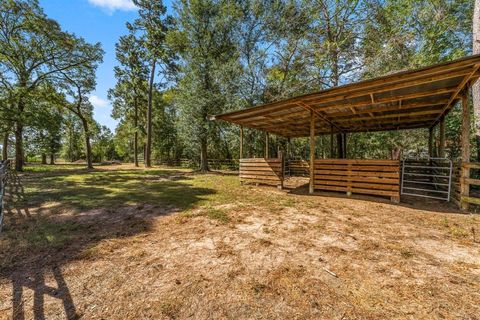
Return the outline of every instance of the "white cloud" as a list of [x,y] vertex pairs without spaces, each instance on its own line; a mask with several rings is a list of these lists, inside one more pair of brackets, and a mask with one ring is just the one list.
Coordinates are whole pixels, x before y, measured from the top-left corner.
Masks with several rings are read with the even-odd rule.
[[108,101],[101,98],[95,95],[93,95],[89,97],[89,100],[95,108],[103,108],[109,106],[109,102]]
[[136,10],[137,8],[131,0],[88,0],[88,2],[95,6],[105,9],[109,12],[112,13],[116,10],[120,10],[129,11]]

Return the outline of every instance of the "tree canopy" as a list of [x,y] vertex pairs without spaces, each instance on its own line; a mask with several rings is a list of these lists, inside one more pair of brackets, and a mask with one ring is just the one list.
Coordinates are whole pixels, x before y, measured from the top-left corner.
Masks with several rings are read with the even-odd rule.
[[[236,159],[239,154],[239,128],[223,123],[209,121],[209,116],[278,100],[351,82],[458,58],[472,53],[472,21],[475,6],[471,1],[355,0],[276,0],[272,1],[250,0],[231,1],[219,0],[177,0],[173,2],[170,16],[162,0],[133,0],[138,9],[137,19],[127,22],[125,34],[118,39],[116,46],[117,65],[114,70],[116,85],[107,92],[113,107],[111,116],[120,122],[115,131],[111,132],[94,121],[88,96],[96,87],[95,72],[103,57],[101,43],[90,44],[80,37],[63,30],[57,22],[47,17],[37,0],[5,0],[0,3],[0,130],[5,155],[14,145],[17,170],[21,170],[26,156],[40,156],[45,163],[46,155],[62,157],[73,162],[84,158],[89,168],[95,162],[115,159],[134,162],[138,166],[143,159],[146,166],[188,158],[201,170],[208,170],[208,159]],[[427,147],[427,130],[418,129],[409,131],[352,134],[348,140],[348,158],[389,158],[392,149],[400,147],[407,152],[419,153]],[[447,150],[451,158],[458,157],[458,135],[459,112],[455,109],[447,119]],[[265,139],[262,133],[246,129],[245,134],[245,156],[263,156]],[[307,157],[307,139],[295,139],[290,142],[292,156]],[[317,139],[319,157],[330,157],[330,136]],[[270,137],[270,154],[286,148],[287,140],[281,137]],[[335,151],[339,150],[342,137],[337,135]]]

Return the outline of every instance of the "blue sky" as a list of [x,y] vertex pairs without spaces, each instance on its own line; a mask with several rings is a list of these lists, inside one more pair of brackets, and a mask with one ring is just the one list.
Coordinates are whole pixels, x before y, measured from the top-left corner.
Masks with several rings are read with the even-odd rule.
[[[101,124],[109,127],[113,131],[117,123],[111,116],[111,105],[107,98],[107,91],[115,85],[115,81],[113,69],[116,63],[115,56],[115,44],[120,36],[128,32],[124,24],[128,21],[133,21],[136,16],[136,9],[130,0],[40,0],[40,4],[44,9],[46,14],[59,22],[64,30],[74,33],[90,42],[100,42],[105,52],[104,61],[97,71],[97,86],[96,91],[92,93],[90,100],[94,106],[94,117]],[[170,7],[170,1],[164,1],[165,4]]]

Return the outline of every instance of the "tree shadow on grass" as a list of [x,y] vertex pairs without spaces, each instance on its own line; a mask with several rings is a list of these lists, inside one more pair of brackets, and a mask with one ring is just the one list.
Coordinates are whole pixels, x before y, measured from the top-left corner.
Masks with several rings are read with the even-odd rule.
[[[75,307],[74,300],[62,273],[62,266],[73,260],[82,258],[82,253],[105,239],[125,238],[152,230],[153,219],[180,211],[192,207],[207,196],[216,193],[213,189],[198,187],[191,183],[192,177],[187,172],[154,170],[134,173],[128,171],[96,170],[92,172],[65,171],[61,175],[57,172],[28,175],[29,182],[24,186],[22,178],[14,173],[10,173],[6,201],[6,224],[0,240],[0,280],[7,279],[12,283],[11,315],[15,319],[29,318],[26,305],[31,305],[25,296],[25,289],[33,290],[33,308],[32,312],[34,319],[45,319],[44,302],[46,296],[59,300],[62,304],[67,319],[76,319],[82,316],[82,312]],[[46,284],[47,275],[52,275],[56,286],[50,286]],[[0,309],[5,310],[5,304],[0,303]]]

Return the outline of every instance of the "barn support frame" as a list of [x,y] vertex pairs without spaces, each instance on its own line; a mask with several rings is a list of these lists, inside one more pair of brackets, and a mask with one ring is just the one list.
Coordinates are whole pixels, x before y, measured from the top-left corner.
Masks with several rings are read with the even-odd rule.
[[[328,185],[329,190],[363,193],[373,193],[390,196],[394,200],[393,194],[400,186],[393,186],[399,166],[399,162],[394,164],[386,160],[375,162],[371,160],[346,160],[347,153],[347,137],[348,133],[402,130],[425,128],[429,129],[429,156],[445,156],[445,118],[458,100],[462,101],[463,110],[461,143],[462,147],[462,168],[460,177],[462,198],[469,198],[468,184],[480,184],[480,180],[470,179],[467,167],[471,169],[469,140],[470,124],[466,92],[471,85],[480,78],[480,54],[415,70],[401,72],[308,94],[224,114],[213,116],[212,119],[225,121],[265,132],[265,159],[269,158],[268,135],[272,134],[289,139],[299,137],[310,137],[310,174],[309,193],[313,193],[316,189],[325,190]],[[330,135],[330,155],[341,159],[331,159],[327,164],[315,159],[315,137],[321,135]],[[387,189],[378,191],[378,184],[390,184]],[[337,167],[336,174],[327,173],[332,170],[329,166]],[[336,180],[326,179],[328,175],[336,175]],[[432,139],[438,131],[438,144]],[[355,171],[357,166],[363,166],[360,173]],[[329,182],[322,185],[322,178]],[[462,207],[467,208],[469,203],[464,203]],[[317,163],[321,172],[317,174]],[[480,164],[475,164],[476,169]],[[273,162],[272,166],[278,166]]]

